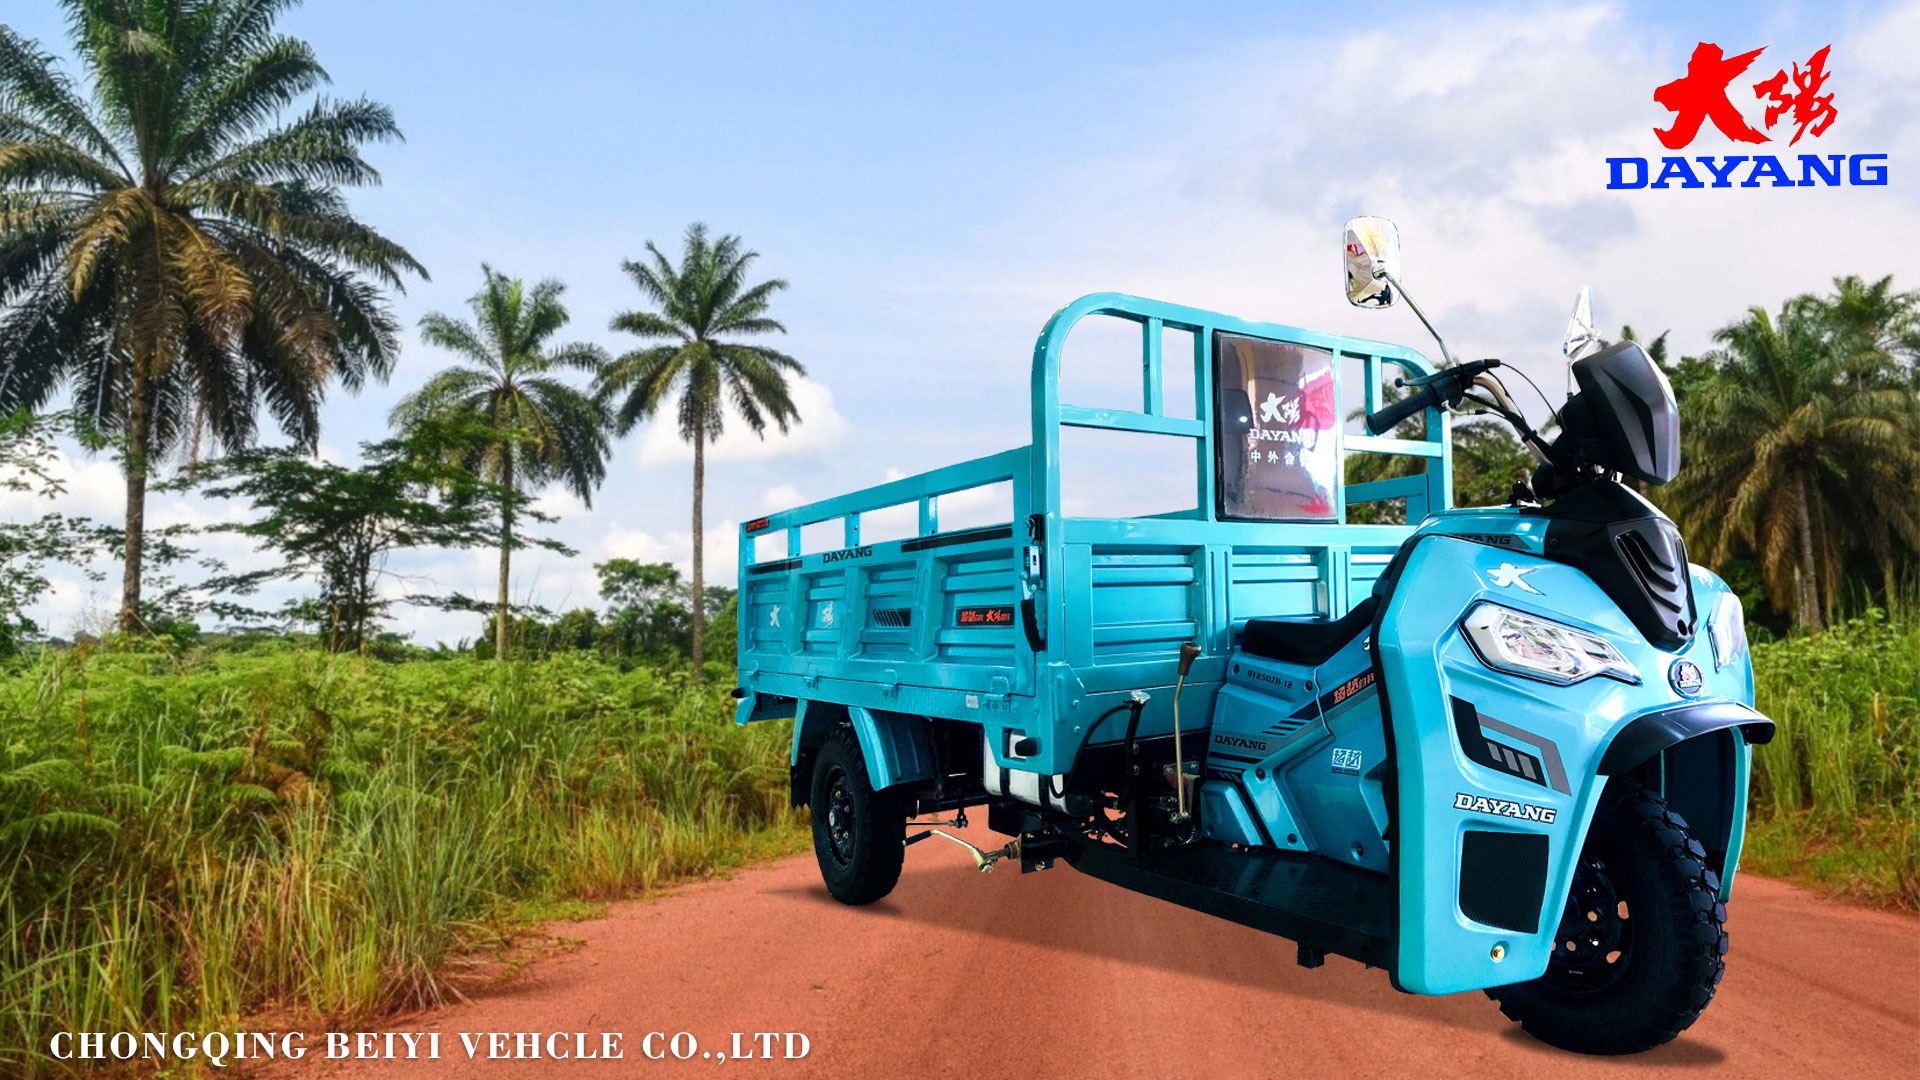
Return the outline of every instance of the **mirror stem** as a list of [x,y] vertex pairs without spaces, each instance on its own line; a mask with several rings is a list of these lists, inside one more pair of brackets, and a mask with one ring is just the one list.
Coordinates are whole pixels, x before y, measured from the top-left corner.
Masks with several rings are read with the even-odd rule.
[[1392,274],[1383,272],[1382,276],[1394,287],[1434,338],[1447,365],[1452,366],[1454,362],[1443,339],[1424,313],[1404,287]]

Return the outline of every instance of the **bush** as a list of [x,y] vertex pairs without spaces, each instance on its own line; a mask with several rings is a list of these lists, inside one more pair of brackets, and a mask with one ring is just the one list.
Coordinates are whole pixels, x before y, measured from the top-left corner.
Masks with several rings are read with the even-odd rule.
[[1821,634],[1754,644],[1757,707],[1779,724],[1775,740],[1754,750],[1748,868],[1814,879],[1861,898],[1920,909],[1920,621],[1873,612]]

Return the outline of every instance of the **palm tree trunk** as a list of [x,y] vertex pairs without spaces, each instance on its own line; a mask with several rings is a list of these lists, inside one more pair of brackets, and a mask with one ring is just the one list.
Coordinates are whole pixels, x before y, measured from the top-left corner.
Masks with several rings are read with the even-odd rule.
[[145,624],[140,612],[144,554],[144,511],[147,487],[151,432],[150,380],[145,365],[136,358],[132,366],[129,389],[130,397],[127,428],[125,534],[123,591],[119,620],[121,632],[131,634],[139,632]]
[[1805,469],[1796,472],[1795,481],[1797,492],[1797,535],[1799,556],[1796,622],[1804,629],[1815,633],[1822,629],[1822,615],[1819,602],[1813,536]]
[[503,663],[507,657],[509,628],[510,570],[515,499],[512,447],[503,455],[502,478],[503,495],[496,618],[495,660]]
[[691,659],[696,682],[703,678],[705,617],[704,612],[703,508],[704,496],[704,448],[706,440],[704,423],[695,426],[692,507],[692,524]]

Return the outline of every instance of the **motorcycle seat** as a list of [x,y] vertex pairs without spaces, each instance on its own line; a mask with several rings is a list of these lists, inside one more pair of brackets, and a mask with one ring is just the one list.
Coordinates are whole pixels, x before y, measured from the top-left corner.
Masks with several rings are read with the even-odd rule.
[[1248,654],[1300,666],[1314,667],[1323,663],[1351,641],[1370,627],[1381,602],[1377,596],[1369,596],[1338,620],[1318,620],[1252,619],[1246,623],[1240,646]]

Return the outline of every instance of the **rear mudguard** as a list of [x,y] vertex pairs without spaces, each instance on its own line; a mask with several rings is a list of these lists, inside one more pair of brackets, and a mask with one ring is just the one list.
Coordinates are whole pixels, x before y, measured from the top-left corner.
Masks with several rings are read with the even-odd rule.
[[845,724],[851,727],[867,767],[869,784],[876,790],[932,778],[935,766],[924,718],[889,711],[803,699],[797,703],[790,760],[794,773],[794,806],[805,804],[803,785],[809,779],[801,766],[835,727]]
[[[1394,973],[1397,986],[1416,993],[1440,994],[1528,981],[1545,973],[1574,866],[1609,776],[1631,772],[1670,792],[1688,816],[1725,882],[1732,879],[1744,826],[1750,743],[1770,738],[1773,724],[1752,710],[1752,677],[1745,649],[1718,671],[1705,628],[1679,649],[1665,652],[1650,645],[1599,587],[1579,570],[1520,551],[1440,534],[1418,536],[1404,553],[1373,631],[1398,786],[1391,852],[1400,908]],[[1613,643],[1640,672],[1637,685],[1603,676],[1565,687],[1494,671],[1481,661],[1459,627],[1463,614],[1482,599],[1598,634]],[[1670,681],[1670,669],[1683,658],[1698,666],[1705,680],[1698,694],[1684,697]],[[1699,611],[1711,611],[1725,585],[1697,566],[1691,570]]]

